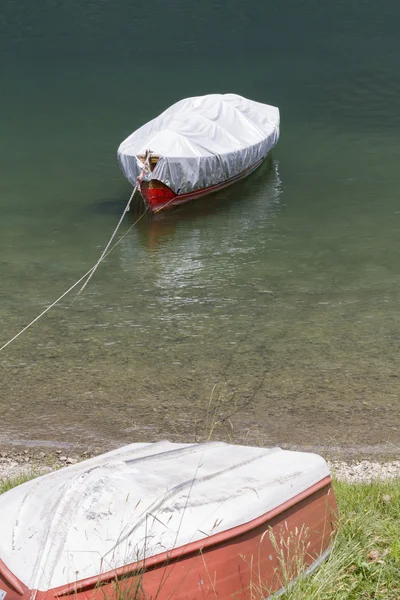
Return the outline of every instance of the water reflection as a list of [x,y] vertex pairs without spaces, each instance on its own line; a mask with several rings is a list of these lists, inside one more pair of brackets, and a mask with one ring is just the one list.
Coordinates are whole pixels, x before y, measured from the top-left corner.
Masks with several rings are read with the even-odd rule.
[[[194,224],[201,219],[205,226],[207,226],[207,220],[222,214],[224,219],[230,217],[231,213],[239,213],[242,218],[244,210],[249,215],[246,219],[246,223],[254,219],[273,218],[277,210],[282,187],[279,172],[279,162],[268,158],[259,169],[246,179],[229,188],[195,201],[152,216],[146,213],[142,219],[137,224],[140,242],[149,250],[157,250],[174,238],[177,227],[184,223]],[[137,193],[132,209],[132,219],[136,220],[144,210],[142,199]],[[239,226],[244,224],[240,219]]]
[[146,266],[146,289],[152,290],[149,298],[143,290],[143,301],[146,305],[147,317],[161,333],[167,322],[178,332],[193,339],[196,335],[201,337],[209,335],[211,309],[216,327],[230,321],[230,314],[241,301],[248,306],[259,284],[259,272],[260,254],[269,243],[269,235],[279,214],[282,185],[278,161],[270,161],[253,177],[230,189],[192,204],[142,220],[138,224],[137,235],[127,236],[122,240],[120,247],[120,263],[128,278],[137,277],[141,269],[141,257],[136,239],[140,238]]

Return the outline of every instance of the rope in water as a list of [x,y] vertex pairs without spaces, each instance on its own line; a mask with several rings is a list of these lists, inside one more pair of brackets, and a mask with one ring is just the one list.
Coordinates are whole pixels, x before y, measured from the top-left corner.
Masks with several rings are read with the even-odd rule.
[[102,261],[110,246],[123,220],[125,215],[129,210],[131,202],[138,187],[137,183],[121,216],[119,221],[107,244],[95,265],[91,270],[89,275],[84,283],[78,292],[78,297],[85,288],[94,274],[97,269],[99,265]]
[[[70,292],[89,275],[93,272],[94,267],[93,267],[88,271],[66,291],[56,300],[51,304],[26,326],[18,333],[0,348],[0,352],[4,349],[9,345],[28,329],[43,316],[52,308],[57,304]],[[107,257],[124,238],[137,223],[143,218],[147,211],[144,211],[141,215],[128,229],[109,250],[104,256],[103,259]]]
[[[124,218],[125,214],[129,211],[132,200],[141,182],[146,171],[150,167],[149,163],[151,155],[151,151],[146,151],[145,158],[142,169],[141,173],[137,178],[137,182],[125,208],[115,229],[101,255],[91,271],[87,279],[82,286],[78,292],[78,297],[85,288],[105,256]],[[146,207],[147,210],[147,204]]]
[[[129,210],[132,200],[139,186],[140,178],[138,178],[138,182],[135,187],[122,214],[120,219],[100,257],[94,266],[88,271],[56,300],[51,304],[34,319],[0,348],[0,352],[2,351],[14,341],[64,298],[69,293],[78,285],[87,278],[85,282],[78,292],[74,300],[79,296],[84,289],[96,270],[100,264],[122,240],[137,223],[141,220],[148,210],[148,205],[140,216],[128,229],[110,249],[110,246],[122,222],[125,215]],[[144,173],[148,159],[147,158],[142,170],[142,174]]]

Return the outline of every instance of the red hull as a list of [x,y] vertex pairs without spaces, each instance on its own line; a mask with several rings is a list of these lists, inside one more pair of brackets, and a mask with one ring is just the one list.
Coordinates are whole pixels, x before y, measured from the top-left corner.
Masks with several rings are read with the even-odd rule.
[[280,553],[292,579],[297,575],[299,566],[298,555],[306,548],[302,554],[304,568],[311,567],[327,554],[335,524],[337,508],[329,476],[294,498],[262,516],[247,523],[163,554],[151,557],[142,562],[131,564],[113,571],[68,585],[45,591],[30,590],[8,571],[0,559],[0,592],[6,592],[6,600],[47,600],[68,596],[78,600],[119,600],[123,597],[133,600],[216,600],[250,600],[256,597],[265,597],[284,587],[285,583],[282,574]]
[[252,173],[263,162],[264,158],[259,161],[238,175],[224,182],[188,193],[184,194],[176,194],[166,185],[156,180],[147,181],[143,181],[140,186],[140,192],[146,204],[153,213],[194,200],[209,194],[214,193],[227,187],[243,179]]

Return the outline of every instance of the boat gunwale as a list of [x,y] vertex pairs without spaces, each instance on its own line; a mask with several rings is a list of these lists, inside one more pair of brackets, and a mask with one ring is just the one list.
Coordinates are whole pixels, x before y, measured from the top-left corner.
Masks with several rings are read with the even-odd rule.
[[29,589],[7,566],[0,557],[0,577],[4,579],[5,583],[15,591],[19,596],[24,596]]
[[[261,165],[269,153],[234,176],[221,182],[204,188],[200,188],[183,194],[176,193],[174,197],[161,206],[153,208],[146,198],[140,185],[140,192],[144,202],[149,206],[151,213],[156,213],[168,207],[176,206],[184,203],[188,201],[196,199],[212,193],[216,193],[221,190],[226,188],[240,181],[248,176]],[[163,182],[155,178],[145,182],[155,181],[164,185],[172,191],[174,191]]]

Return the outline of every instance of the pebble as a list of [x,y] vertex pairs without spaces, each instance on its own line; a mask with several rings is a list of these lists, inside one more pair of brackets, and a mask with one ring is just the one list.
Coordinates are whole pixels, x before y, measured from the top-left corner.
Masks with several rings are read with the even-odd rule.
[[332,474],[339,480],[355,483],[365,483],[375,481],[385,481],[400,477],[400,460],[397,460],[385,463],[380,463],[367,460],[363,460],[359,462],[334,461],[328,462]]
[[378,560],[380,557],[378,550],[374,549],[373,549],[368,553],[367,557],[369,560],[374,562]]

